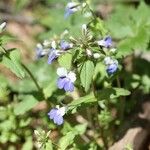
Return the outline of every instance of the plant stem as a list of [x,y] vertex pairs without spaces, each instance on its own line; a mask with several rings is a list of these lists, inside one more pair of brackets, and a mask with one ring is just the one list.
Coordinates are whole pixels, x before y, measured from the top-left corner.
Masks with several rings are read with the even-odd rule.
[[85,1],[86,5],[88,9],[89,9],[92,14],[95,20],[97,17],[94,12],[90,7],[86,0]]
[[23,64],[21,64],[22,66],[26,71],[34,83],[37,88],[39,92],[43,94],[42,89],[39,85],[34,76],[25,64],[21,63]]
[[[124,114],[125,104],[125,100],[121,97],[118,99],[120,100],[119,111],[119,117],[121,121],[124,119]],[[117,85],[120,89],[121,88],[121,84],[118,76],[117,77]]]
[[[95,113],[97,116],[96,115],[97,121],[97,125],[99,128],[101,138],[103,142],[104,146],[106,150],[108,149],[108,143],[106,138],[104,134],[104,130],[103,127],[101,127],[100,123],[99,125],[98,112],[98,106],[99,105],[95,106]],[[97,98],[96,89],[95,90],[95,86],[94,82],[95,83],[93,79],[93,82],[92,86],[93,92],[95,96],[95,98]]]

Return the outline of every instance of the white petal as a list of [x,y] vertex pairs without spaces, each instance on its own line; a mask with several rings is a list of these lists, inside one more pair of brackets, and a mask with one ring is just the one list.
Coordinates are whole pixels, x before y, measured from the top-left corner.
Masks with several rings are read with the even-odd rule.
[[62,116],[64,116],[66,111],[66,107],[62,107],[58,109],[57,113]]
[[99,53],[95,53],[94,52],[93,57],[96,59],[100,58],[100,54]]
[[43,46],[39,43],[37,43],[36,47],[40,49],[43,49]]
[[100,46],[104,46],[105,45],[105,41],[103,40],[99,40],[101,41],[97,41],[98,45]]
[[71,81],[71,82],[75,82],[76,78],[76,74],[74,72],[70,71],[67,76]]
[[67,72],[66,68],[60,67],[62,68],[58,68],[57,71],[57,75],[61,77],[66,76],[67,76]]
[[104,59],[104,63],[107,65],[115,63],[114,62],[111,57],[105,57]]
[[70,8],[74,7],[78,5],[78,3],[74,2],[69,2],[66,7],[69,8]]

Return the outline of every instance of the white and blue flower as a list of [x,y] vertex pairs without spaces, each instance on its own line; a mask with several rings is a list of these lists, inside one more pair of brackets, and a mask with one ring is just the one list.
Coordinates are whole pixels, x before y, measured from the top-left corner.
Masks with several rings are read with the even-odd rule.
[[117,71],[118,67],[118,61],[116,60],[114,60],[110,57],[105,57],[104,62],[106,66],[106,70],[108,74],[108,75],[112,75],[113,74]]
[[67,92],[73,92],[74,90],[74,83],[76,79],[76,74],[73,72],[72,71],[68,72],[67,71],[66,69],[62,67],[63,68],[58,68],[57,71],[57,73],[59,77],[57,81],[57,85],[59,89],[63,89]]
[[99,46],[105,47],[108,48],[112,46],[112,41],[111,37],[108,36],[104,38],[105,39],[100,40],[97,42]]
[[73,44],[68,42],[64,40],[62,40],[60,44],[60,48],[63,50],[68,50],[73,47]]
[[69,2],[66,6],[65,13],[64,17],[67,18],[72,14],[78,11],[79,9],[80,8],[78,3],[74,2]]
[[45,50],[44,51],[44,46],[43,48],[42,44],[38,43],[35,50],[36,52],[36,58],[38,59],[45,56],[45,54],[46,56],[48,52]]
[[58,125],[62,125],[64,121],[63,116],[64,116],[66,111],[66,107],[63,107],[59,108],[59,106],[56,108],[51,109],[49,113],[48,114],[49,118],[54,121],[54,123]]

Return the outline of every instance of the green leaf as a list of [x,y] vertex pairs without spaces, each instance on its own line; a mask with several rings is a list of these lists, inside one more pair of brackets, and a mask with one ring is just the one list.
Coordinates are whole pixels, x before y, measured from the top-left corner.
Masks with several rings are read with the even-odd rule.
[[26,141],[23,145],[22,150],[32,150],[33,148],[33,144],[32,139],[33,141],[32,137],[28,137]]
[[51,96],[52,96],[53,92],[57,89],[56,85],[56,81],[54,79],[53,81],[49,83],[49,85],[45,88],[44,88],[43,92],[45,96],[45,98],[47,98]]
[[92,61],[88,60],[89,61],[84,62],[83,66],[81,68],[80,73],[80,77],[81,83],[87,93],[88,89],[89,90],[92,80],[94,72],[94,63]]
[[3,45],[13,40],[15,40],[15,38],[10,36],[11,35],[4,35],[0,37],[0,45]]
[[98,97],[98,100],[113,99],[121,96],[125,96],[130,95],[130,91],[127,90],[122,88],[107,88],[105,89],[104,89],[100,91],[97,93]]
[[110,98],[116,98],[122,96],[127,96],[131,94],[130,91],[127,90],[123,88],[112,88],[115,90],[115,94],[114,95],[112,94],[111,93]]
[[74,128],[79,135],[81,135],[85,133],[87,127],[87,123],[83,123],[85,124],[80,124],[75,126]]
[[76,127],[71,128],[71,132],[70,130],[67,134],[66,132],[66,135],[61,138],[59,142],[59,147],[60,145],[61,150],[66,150],[66,148],[74,142],[74,140],[75,136],[84,134],[84,132],[85,132],[87,127],[87,123],[83,123],[85,124],[81,124],[74,126]]
[[18,51],[16,50],[17,51],[13,51],[3,56],[1,64],[2,63],[3,64],[8,68],[20,78],[23,78],[25,75],[25,73],[21,65],[20,55]]
[[31,95],[27,95],[25,96],[24,96],[23,100],[14,107],[14,112],[16,115],[20,115],[23,114],[31,109],[37,105],[38,103],[37,99]]
[[46,146],[45,150],[53,150],[53,145],[51,140],[48,140],[46,144]]
[[61,150],[66,150],[67,147],[72,144],[74,139],[76,135],[76,132],[71,131],[69,132],[64,136],[60,139],[59,144],[60,149],[61,147]]
[[[84,104],[96,102],[97,100],[94,95],[93,93],[88,95],[87,95],[76,100],[74,100],[69,104],[69,108],[67,109],[71,110],[76,109],[80,106],[82,105],[80,104]],[[73,113],[76,111],[71,112]]]
[[137,30],[138,30],[136,34],[135,32],[135,35],[126,39],[122,40],[118,45],[118,55],[121,56],[123,55],[124,56],[131,54],[133,51],[134,50],[146,50],[146,49],[148,45],[150,36],[148,30],[148,28],[142,25],[138,27]]
[[68,53],[65,54],[59,57],[58,61],[60,66],[65,67],[63,68],[70,69],[71,68],[72,60],[72,55]]

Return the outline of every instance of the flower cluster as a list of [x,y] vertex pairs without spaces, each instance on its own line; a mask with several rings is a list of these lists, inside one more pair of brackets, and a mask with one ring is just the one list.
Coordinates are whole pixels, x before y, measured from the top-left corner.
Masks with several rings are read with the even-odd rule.
[[63,40],[62,39],[60,43],[57,47],[57,45],[55,41],[50,42],[48,41],[44,41],[43,44],[38,43],[36,49],[35,48],[36,52],[36,58],[40,58],[46,55],[48,55],[48,64],[50,64],[59,56],[63,53],[65,53],[65,51],[71,49],[73,46],[73,44]]
[[[109,56],[105,56],[104,61],[104,62],[106,66],[106,73],[107,71],[108,75],[112,75],[113,74],[117,71],[118,67],[118,61],[115,59],[113,59]],[[110,36],[105,37],[104,39],[100,40],[97,42],[99,46],[103,48],[103,47],[109,49],[108,52],[109,50],[110,54],[115,54],[116,50],[115,48],[111,48],[112,46],[112,40]]]

